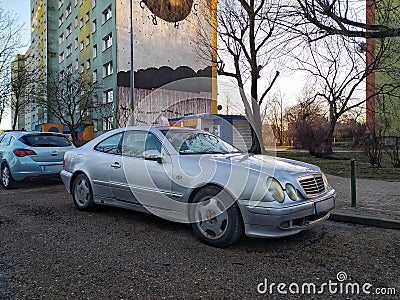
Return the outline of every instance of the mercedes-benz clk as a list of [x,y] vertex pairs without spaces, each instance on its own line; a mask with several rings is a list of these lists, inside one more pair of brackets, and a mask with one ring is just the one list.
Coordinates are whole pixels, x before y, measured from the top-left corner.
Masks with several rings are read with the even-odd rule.
[[82,211],[95,209],[98,205],[110,205],[139,211],[148,212],[173,221],[190,223],[195,233],[203,242],[216,247],[225,247],[236,242],[244,235],[252,237],[281,237],[295,234],[327,219],[335,204],[335,190],[330,186],[326,177],[319,167],[307,163],[264,155],[254,155],[241,151],[217,136],[204,131],[186,128],[164,127],[128,127],[107,132],[83,146],[69,151],[65,155],[64,168],[61,172],[61,177],[77,208]]

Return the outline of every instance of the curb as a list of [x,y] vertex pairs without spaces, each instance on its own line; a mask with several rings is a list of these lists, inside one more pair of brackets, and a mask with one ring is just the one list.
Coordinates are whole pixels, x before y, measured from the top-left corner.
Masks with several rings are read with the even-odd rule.
[[382,228],[389,229],[393,229],[400,230],[400,221],[389,219],[377,218],[366,216],[352,214],[340,213],[334,212],[336,213],[331,213],[329,220],[340,222],[343,222],[356,224],[372,226]]

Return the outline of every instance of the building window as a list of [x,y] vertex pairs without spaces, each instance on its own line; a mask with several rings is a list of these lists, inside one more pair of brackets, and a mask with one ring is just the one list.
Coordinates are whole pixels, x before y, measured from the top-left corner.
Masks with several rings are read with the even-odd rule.
[[64,70],[60,71],[59,76],[59,81],[62,81],[64,77],[64,71],[62,71]]
[[83,62],[80,66],[80,73],[83,73],[84,71],[84,66]]
[[103,120],[103,130],[109,130],[113,129],[113,117],[111,116],[109,117],[105,117]]
[[72,9],[71,5],[68,5],[67,9],[66,7],[66,17],[67,17],[71,14],[72,10]]
[[80,50],[81,52],[84,48],[84,44],[82,40],[80,43]]
[[76,7],[78,2],[78,0],[75,0],[74,3],[75,8]]
[[63,60],[64,62],[64,52],[63,52],[59,54],[59,62],[60,64]]
[[88,22],[90,19],[90,15],[88,11],[85,16],[85,22]]
[[96,58],[97,56],[97,45],[94,45],[92,50],[93,52],[93,58]]
[[61,26],[64,22],[64,15],[62,14],[59,18],[59,26]]
[[102,16],[103,20],[103,24],[109,20],[110,18],[111,20],[112,14],[111,6],[110,6],[105,10],[103,11]]
[[78,25],[78,16],[75,16],[74,21],[74,23],[75,29]]
[[94,70],[93,73],[93,83],[97,82],[97,70]]
[[92,0],[92,8],[95,8],[96,6],[96,0]]
[[80,0],[79,5],[82,6],[83,4],[83,0]]
[[90,59],[86,61],[86,69],[90,69]]
[[109,62],[103,65],[103,78],[109,76],[113,73],[113,70],[112,61]]
[[59,8],[63,5],[64,1],[65,0],[60,0],[58,1],[59,5]]
[[112,103],[113,101],[113,91],[111,88],[110,90],[104,91],[103,94],[103,103],[107,104],[108,103]]
[[96,32],[97,28],[97,23],[96,19],[92,21],[92,33]]
[[82,17],[80,20],[80,28],[82,28],[84,24],[83,19]]
[[64,40],[64,33],[62,33],[59,37],[59,44],[61,44]]
[[85,40],[86,41],[86,45],[87,47],[90,43],[90,36],[87,36]]
[[72,26],[73,25],[69,24],[66,29],[66,35],[67,37],[71,34],[72,30],[71,32]]
[[74,63],[74,69],[77,70],[79,69],[79,63],[77,58]]
[[67,74],[70,74],[71,76],[73,69],[72,68],[72,64],[70,64],[67,68]]
[[103,38],[103,51],[107,49],[112,46],[112,35],[110,32],[110,34]]
[[74,49],[77,49],[78,47],[78,38],[75,38],[74,43]]
[[69,57],[71,55],[72,51],[72,44],[71,44],[67,46],[66,51],[66,56]]

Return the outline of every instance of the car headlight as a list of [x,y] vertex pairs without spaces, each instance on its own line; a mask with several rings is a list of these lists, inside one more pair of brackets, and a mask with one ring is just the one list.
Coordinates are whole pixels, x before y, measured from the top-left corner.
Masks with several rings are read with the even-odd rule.
[[322,171],[321,173],[324,183],[326,189],[330,188],[329,187],[329,183],[328,180],[326,176]]
[[294,201],[296,201],[298,199],[297,192],[293,185],[289,184],[288,182],[285,186],[286,192],[290,199]]
[[284,191],[279,182],[274,178],[269,177],[267,181],[268,191],[271,195],[274,200],[280,203],[282,203],[284,200]]

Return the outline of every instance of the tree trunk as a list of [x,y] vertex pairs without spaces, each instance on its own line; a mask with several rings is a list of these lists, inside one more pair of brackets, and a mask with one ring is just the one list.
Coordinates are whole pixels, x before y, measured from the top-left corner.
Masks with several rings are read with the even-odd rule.
[[19,108],[18,105],[16,105],[14,115],[13,117],[12,130],[16,130],[16,125],[18,117],[19,112]]
[[263,154],[265,153],[265,149],[263,141],[262,126],[261,118],[258,104],[257,106],[253,106],[253,116],[251,124],[252,128],[252,144],[250,149],[249,152],[257,154]]
[[73,128],[69,127],[70,132],[73,144],[76,145],[78,144],[78,140],[75,132],[75,128]]

